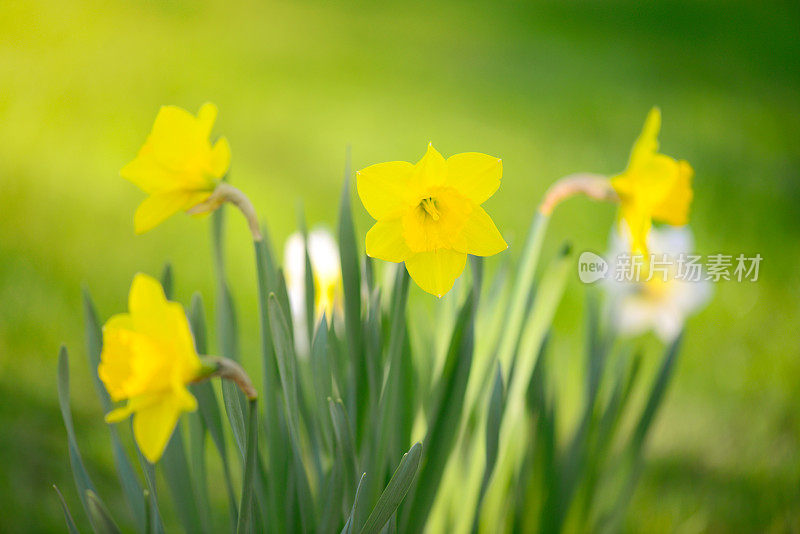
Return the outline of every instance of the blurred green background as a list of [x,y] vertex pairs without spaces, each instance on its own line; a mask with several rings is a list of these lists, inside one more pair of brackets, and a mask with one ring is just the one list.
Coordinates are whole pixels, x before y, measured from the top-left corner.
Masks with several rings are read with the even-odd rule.
[[[65,530],[53,484],[58,484],[77,515],[80,511],[69,469],[65,434],[56,405],[56,353],[61,342],[72,350],[73,403],[80,446],[109,505],[123,507],[111,462],[109,443],[84,359],[81,284],[91,289],[103,318],[124,309],[129,282],[137,270],[157,274],[166,259],[174,264],[178,297],[186,303],[194,289],[213,302],[208,223],[179,215],[146,236],[133,236],[132,214],[144,195],[118,176],[118,170],[137,153],[161,104],[172,103],[194,111],[208,99],[221,109],[215,132],[227,136],[233,149],[232,182],[246,191],[267,220],[278,249],[296,224],[296,204],[303,202],[310,224],[335,224],[346,144],[351,144],[354,168],[394,159],[417,161],[429,140],[446,155],[475,150],[504,158],[502,189],[485,205],[517,255],[533,212],[547,185],[564,174],[584,170],[611,174],[622,169],[648,109],[656,103],[663,109],[662,150],[690,161],[696,170],[692,223],[699,253],[760,254],[764,257],[757,283],[717,283],[712,303],[690,323],[677,373],[649,444],[648,465],[625,525],[630,531],[783,531],[800,529],[800,184],[800,33],[800,8],[797,3],[668,2],[404,3],[103,1],[8,1],[0,3],[0,532]],[[578,250],[603,250],[615,209],[577,198],[558,210],[550,225],[546,253],[568,238]],[[242,318],[244,353],[257,352],[252,253],[243,221],[229,216],[231,278]],[[579,378],[571,375],[581,356],[584,289],[575,276],[557,316],[554,351],[567,388],[579,389]],[[370,217],[358,206],[356,223],[363,234]]]

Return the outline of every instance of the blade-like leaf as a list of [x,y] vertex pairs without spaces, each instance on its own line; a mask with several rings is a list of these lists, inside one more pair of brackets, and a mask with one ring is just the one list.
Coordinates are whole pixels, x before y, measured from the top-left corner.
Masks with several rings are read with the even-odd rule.
[[488,408],[486,432],[486,458],[484,472],[479,500],[479,505],[483,498],[496,462],[499,448],[499,434],[504,402],[504,386],[501,366],[498,362]]
[[403,500],[411,485],[417,473],[419,467],[422,449],[422,445],[418,442],[404,455],[398,467],[369,516],[361,531],[362,534],[378,534]]
[[[221,414],[216,393],[210,382],[206,381],[190,385],[190,390],[197,400],[199,411],[205,426],[209,433],[221,459],[229,503],[229,509],[231,517],[232,525],[236,525],[237,521],[238,507],[230,471],[230,467],[227,452]],[[200,293],[195,293],[192,298],[189,318],[196,348],[199,354],[205,354],[207,350],[206,321],[202,299]]]
[[119,534],[120,531],[107,509],[96,493],[89,489],[85,491],[89,509],[89,513],[94,530],[98,534]]
[[90,516],[89,505],[86,495],[87,490],[94,490],[94,486],[84,466],[76,440],[72,416],[69,403],[69,370],[68,355],[66,347],[62,346],[59,351],[58,372],[58,398],[63,421],[67,432],[70,463],[76,486],[86,513]]
[[328,397],[329,410],[333,426],[337,447],[337,454],[343,470],[343,479],[345,492],[349,493],[353,491],[355,484],[355,479],[358,475],[357,466],[356,453],[353,440],[353,436],[344,405],[340,399],[335,401]]
[[184,443],[180,424],[175,429],[159,464],[172,494],[176,512],[186,532],[199,533],[206,532],[206,525],[201,523],[197,506],[197,500],[193,490],[194,484],[189,470],[189,466],[186,457]]
[[425,439],[426,454],[419,478],[408,506],[403,513],[401,528],[404,532],[418,532],[422,530],[429,514],[446,465],[457,437],[466,389],[472,363],[474,343],[475,291],[470,291],[459,313],[452,335],[446,359],[436,391],[436,399],[429,418],[429,429]]
[[[114,462],[127,503],[140,532],[145,532],[145,516],[146,504],[142,497],[142,487],[131,462],[122,444],[117,427],[113,425],[109,425]],[[97,371],[100,361],[102,349],[102,332],[95,308],[88,290],[84,287],[83,294],[83,300],[87,356],[91,376],[104,413],[111,412],[112,406],[109,396],[98,376]]]
[[136,449],[144,476],[147,489],[143,492],[147,497],[146,501],[147,509],[147,519],[146,524],[148,525],[147,532],[153,534],[164,534],[164,529],[163,522],[158,504],[158,497],[156,483],[155,467],[142,454],[137,445]]
[[70,534],[79,534],[79,532],[65,500],[63,496],[57,486],[53,484],[53,487],[57,494],[65,517],[65,521],[67,525],[68,530]]
[[391,310],[391,325],[389,337],[389,346],[387,354],[388,371],[380,398],[378,410],[379,415],[374,435],[375,444],[374,453],[371,457],[365,497],[367,503],[374,502],[382,486],[389,459],[395,451],[389,450],[396,441],[395,437],[397,421],[397,405],[399,401],[403,346],[406,333],[406,308],[409,285],[409,276],[403,265],[398,268],[393,291]]
[[[224,254],[224,216],[225,210],[224,206],[214,212],[212,219],[212,242],[216,271],[217,301],[217,309],[216,320],[220,355],[236,361],[239,359],[239,347],[237,329],[237,323],[234,302],[226,281]],[[245,440],[244,433],[243,396],[236,386],[229,381],[222,381],[222,387],[223,401],[242,460],[244,458]]]
[[302,438],[300,432],[300,414],[298,392],[296,357],[287,322],[278,300],[274,294],[270,294],[268,303],[270,324],[282,389],[284,394],[284,403],[289,429],[290,439],[294,456],[298,498],[301,509],[301,517],[313,531],[314,509],[307,475],[303,462],[304,455],[301,448]]
[[253,509],[254,480],[257,467],[257,458],[258,412],[257,401],[254,399],[249,401],[247,432],[247,440],[245,460],[243,471],[243,484],[240,502],[239,520],[237,527],[237,533],[242,534],[249,532],[251,528]]
[[359,506],[359,501],[361,497],[363,483],[367,473],[362,473],[356,490],[355,495],[349,516],[342,530],[342,534],[351,534],[356,531],[354,527],[354,524],[356,512]]
[[285,484],[287,473],[287,461],[288,455],[284,430],[286,425],[279,407],[280,399],[280,384],[269,318],[268,295],[277,290],[278,274],[268,242],[268,234],[265,226],[262,232],[264,240],[255,242],[259,312],[259,322],[261,333],[261,345],[263,384],[264,431],[269,452],[267,459],[270,475],[267,480],[267,494],[271,515],[271,522],[277,531],[284,529],[284,514],[280,512],[286,509],[286,497]]
[[367,371],[362,350],[361,287],[360,256],[352,214],[350,182],[351,170],[349,146],[346,153],[344,177],[339,210],[338,232],[344,299],[344,310],[350,381],[353,387],[352,392],[348,391],[345,400],[349,408],[350,415],[354,417],[357,443],[361,443],[361,426],[358,422],[363,421],[369,404],[367,390],[368,384]]
[[161,284],[164,291],[165,295],[168,300],[172,300],[173,298],[174,279],[173,274],[173,270],[171,265],[168,261],[164,266],[162,270],[161,277]]

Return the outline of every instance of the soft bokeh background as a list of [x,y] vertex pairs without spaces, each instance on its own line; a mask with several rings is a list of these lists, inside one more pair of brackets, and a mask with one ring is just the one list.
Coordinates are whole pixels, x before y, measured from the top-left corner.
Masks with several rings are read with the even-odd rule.
[[[73,403],[80,443],[93,475],[112,506],[121,506],[105,430],[85,365],[80,294],[82,283],[90,287],[103,317],[124,309],[127,289],[135,271],[157,273],[166,259],[176,267],[177,296],[185,302],[196,288],[212,301],[208,222],[177,216],[146,236],[133,236],[132,213],[144,195],[118,177],[118,169],[137,153],[161,104],[174,103],[195,111],[207,99],[220,106],[216,133],[227,135],[233,149],[232,181],[249,193],[280,245],[296,224],[296,204],[303,202],[310,223],[334,225],[347,143],[356,168],[391,159],[417,160],[430,140],[446,155],[474,149],[504,158],[504,184],[486,206],[518,255],[526,227],[546,186],[564,174],[581,170],[610,173],[621,170],[648,109],[656,103],[663,109],[662,149],[690,161],[697,172],[692,221],[699,253],[761,254],[764,258],[758,283],[717,283],[712,304],[691,322],[675,378],[648,447],[649,462],[626,523],[631,531],[782,531],[800,528],[800,215],[800,99],[800,10],[797,3],[549,2],[535,4],[402,2],[388,5],[318,2],[10,1],[0,3],[0,532],[65,530],[52,483],[57,483],[78,515],[80,511],[69,469],[65,433],[57,409],[55,386],[57,347],[64,342],[72,351]],[[551,222],[547,252],[568,237],[579,250],[603,250],[615,210],[580,199],[561,207]],[[251,250],[242,220],[230,217],[231,275],[243,322],[245,352],[256,350],[255,300]],[[584,289],[575,277],[557,318],[555,340],[566,378],[580,357]],[[369,216],[358,206],[357,225],[367,231]]]

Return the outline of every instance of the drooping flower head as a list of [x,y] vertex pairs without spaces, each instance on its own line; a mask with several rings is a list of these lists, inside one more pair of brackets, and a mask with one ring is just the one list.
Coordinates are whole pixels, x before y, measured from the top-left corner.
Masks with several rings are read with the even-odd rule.
[[[688,272],[681,273],[681,263],[693,253],[693,236],[688,227],[670,228],[651,229],[648,238],[648,249],[663,266],[663,272],[652,272],[635,280],[620,280],[613,276],[607,277],[603,282],[611,307],[611,318],[616,329],[622,336],[635,336],[652,330],[663,342],[671,342],[680,332],[687,318],[704,307],[711,295],[710,283],[702,278],[702,272],[698,269],[696,277]],[[615,228],[612,232],[608,257],[609,264],[613,265],[620,256],[629,254],[631,245],[628,233]]]
[[160,109],[148,138],[136,157],[120,171],[120,175],[133,183],[149,195],[137,209],[134,219],[135,233],[140,234],[153,228],[175,213],[188,210],[208,200],[220,180],[227,173],[230,162],[230,148],[226,138],[220,138],[212,147],[209,137],[217,115],[217,106],[207,103],[200,107],[197,118],[187,111],[175,106],[164,106]]
[[620,199],[621,205],[621,216],[629,228],[633,253],[647,257],[647,236],[653,221],[666,223],[674,226],[687,225],[690,205],[693,195],[691,184],[693,169],[685,160],[676,160],[668,156],[658,153],[658,136],[661,124],[661,114],[659,108],[653,108],[648,115],[643,130],[633,146],[627,169],[619,175],[612,178],[611,182]]
[[500,185],[503,164],[499,158],[479,153],[460,153],[446,159],[430,144],[424,157],[416,164],[400,161],[376,164],[357,172],[357,187],[360,198],[368,213],[377,221],[366,235],[366,251],[369,256],[392,262],[404,262],[410,276],[423,290],[440,297],[449,291],[465,267],[467,254],[490,256],[505,250],[507,245],[490,217],[480,205],[493,195]]
[[182,413],[196,410],[197,402],[186,386],[200,375],[203,368],[195,349],[187,318],[181,305],[167,300],[160,284],[154,278],[140,273],[135,276],[129,294],[129,312],[116,315],[110,318],[103,327],[103,346],[98,373],[113,402],[127,400],[127,404],[108,413],[105,421],[112,423],[122,421],[132,414],[134,436],[144,456],[153,464],[160,458]]
[[[315,320],[319,320],[323,313],[331,321],[336,310],[340,310],[342,303],[342,281],[340,257],[337,245],[332,235],[326,228],[316,228],[307,235],[308,251],[314,283],[315,297]],[[284,250],[284,265],[286,276],[287,291],[289,297],[295,330],[295,341],[298,345],[298,351],[302,354],[308,353],[308,328],[314,329],[314,325],[306,325],[307,319],[305,311],[305,241],[301,232],[296,232],[287,239]]]

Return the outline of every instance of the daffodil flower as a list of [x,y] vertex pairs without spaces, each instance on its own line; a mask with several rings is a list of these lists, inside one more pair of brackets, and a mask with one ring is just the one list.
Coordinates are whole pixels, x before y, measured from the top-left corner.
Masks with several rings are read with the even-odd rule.
[[[333,236],[326,228],[316,228],[307,235],[308,251],[314,283],[315,297],[315,317],[317,321],[324,313],[329,321],[334,317],[335,311],[340,309],[342,304],[342,278],[339,251]],[[295,340],[300,354],[308,354],[308,328],[305,307],[305,241],[301,232],[296,232],[287,239],[284,249],[284,266],[286,275],[287,291],[290,303],[295,331]]]
[[676,226],[685,225],[688,221],[689,207],[693,194],[691,187],[693,169],[685,160],[676,160],[668,156],[658,153],[658,136],[661,124],[661,116],[659,108],[652,108],[646,120],[643,130],[633,146],[627,170],[611,179],[611,184],[619,197],[621,205],[620,215],[629,228],[633,253],[647,256],[647,236],[653,221],[661,222]]
[[193,211],[197,213],[216,209],[222,202],[206,203],[229,168],[231,155],[229,145],[225,137],[221,138],[212,146],[209,137],[217,115],[217,106],[207,102],[200,109],[196,117],[187,111],[175,106],[163,106],[157,116],[151,132],[136,158],[119,171],[122,177],[132,182],[149,195],[137,209],[134,219],[135,233],[140,234],[148,231],[176,213],[204,205],[204,209]]
[[181,305],[167,300],[160,283],[148,275],[136,274],[129,293],[129,313],[118,314],[110,318],[103,327],[103,347],[98,373],[113,401],[127,400],[127,404],[108,413],[105,420],[110,423],[120,422],[132,414],[134,435],[143,455],[154,464],[161,456],[181,414],[197,409],[197,401],[187,388],[187,384],[194,381],[203,374],[203,365],[195,349],[187,318]]
[[449,291],[464,269],[467,255],[490,256],[505,250],[507,245],[490,217],[481,206],[499,188],[502,174],[502,163],[500,159],[482,153],[460,153],[446,159],[430,144],[424,157],[416,164],[400,161],[376,164],[357,172],[357,187],[360,198],[368,213],[377,221],[366,235],[366,251],[369,256],[392,262],[404,262],[410,276],[423,290],[440,297]]
[[[613,276],[606,278],[602,284],[609,298],[612,323],[622,336],[636,336],[651,330],[663,341],[668,343],[675,339],[682,329],[687,318],[701,309],[711,297],[710,283],[703,279],[695,281],[685,280],[678,277],[678,263],[681,256],[693,253],[693,235],[687,227],[652,229],[647,238],[648,250],[666,264],[667,271],[663,273],[654,273],[649,277],[642,277],[638,280],[619,280]],[[616,229],[612,232],[610,250],[607,259],[612,266],[620,255],[629,254],[631,245],[628,232]]]

